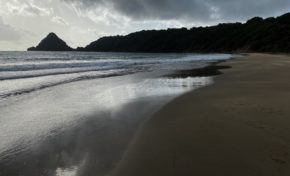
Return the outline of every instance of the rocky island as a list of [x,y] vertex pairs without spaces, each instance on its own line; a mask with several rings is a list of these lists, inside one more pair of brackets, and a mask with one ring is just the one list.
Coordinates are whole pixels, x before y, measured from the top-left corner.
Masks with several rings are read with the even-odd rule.
[[28,48],[28,51],[73,51],[73,49],[69,46],[61,39],[54,33],[50,33],[35,47]]

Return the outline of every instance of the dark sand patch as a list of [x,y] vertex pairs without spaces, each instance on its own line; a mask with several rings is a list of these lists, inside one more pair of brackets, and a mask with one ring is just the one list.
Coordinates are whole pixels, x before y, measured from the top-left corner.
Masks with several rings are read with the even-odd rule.
[[[145,123],[127,152],[112,175],[119,176],[173,176],[177,175],[220,176],[290,176],[290,170],[290,97],[290,84],[289,80],[290,70],[290,60],[288,56],[257,54],[252,54],[247,57],[226,62],[232,69],[223,70],[224,74],[216,78],[216,84],[206,87],[185,95],[171,102],[155,115],[152,119]],[[196,75],[200,75],[198,70]]]

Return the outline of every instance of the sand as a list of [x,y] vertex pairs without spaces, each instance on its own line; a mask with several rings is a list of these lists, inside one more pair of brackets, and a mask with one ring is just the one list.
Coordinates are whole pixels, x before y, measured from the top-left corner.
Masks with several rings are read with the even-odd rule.
[[281,55],[251,54],[247,57],[232,60],[220,64],[233,67],[229,69],[223,70],[224,74],[216,77],[213,85],[197,90],[178,98],[167,105],[152,118],[146,122],[136,136],[122,160],[113,172],[113,176],[187,176],[191,175],[202,176],[290,176],[290,57]]

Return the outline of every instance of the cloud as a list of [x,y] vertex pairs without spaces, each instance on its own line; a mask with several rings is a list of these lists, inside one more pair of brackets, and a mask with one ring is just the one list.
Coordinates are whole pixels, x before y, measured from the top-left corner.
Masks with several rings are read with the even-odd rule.
[[91,9],[96,8],[107,8],[112,12],[116,12],[132,19],[139,20],[145,20],[143,19],[152,20],[158,19],[160,20],[164,20],[184,18],[189,18],[198,20],[199,19],[204,19],[204,20],[209,18],[210,10],[207,6],[207,4],[200,4],[196,1],[182,0],[177,1],[173,0],[105,0],[63,0],[67,2],[72,2],[78,5],[78,7]]
[[39,7],[33,4],[28,4],[24,9],[23,11],[28,14],[33,15],[43,16],[47,16],[50,15],[50,11],[47,9]]
[[0,16],[0,41],[18,41],[20,40],[20,36],[19,32],[9,25],[5,24]]
[[113,11],[115,11],[132,19],[137,20],[165,20],[180,19],[189,21],[191,20],[207,22],[217,20],[236,20],[245,19],[254,16],[268,16],[281,14],[287,11],[290,7],[290,1],[288,0],[249,0],[177,0],[108,0],[62,0],[68,2],[72,2],[76,4],[81,8],[86,8],[90,9],[95,8],[107,8]]
[[132,32],[150,29],[160,29],[182,27],[187,27],[213,25],[222,22],[244,21],[251,17],[258,16],[266,17],[271,16],[277,16],[289,11],[290,7],[290,0],[0,0],[0,17],[3,17],[4,23],[0,18],[0,49],[19,49],[23,50],[30,46],[35,45],[41,39],[50,32],[54,32],[62,36],[64,40],[74,47],[79,46],[84,46],[96,39],[105,35],[125,35]]
[[47,16],[51,14],[50,10],[45,8],[42,8],[34,4],[34,1],[28,1],[24,0],[22,1],[18,0],[14,0],[12,1],[8,1],[5,3],[4,4],[5,8],[7,9],[9,13],[14,14],[20,15],[23,16]]
[[69,24],[66,20],[59,16],[55,16],[53,17],[52,17],[51,21],[60,25],[67,26],[69,26]]
[[273,16],[281,15],[281,14],[289,12],[290,5],[290,1],[288,0],[274,0],[276,1],[270,0],[208,0],[208,3],[213,7],[217,8],[222,19],[238,20],[243,19],[243,20],[256,16],[266,17]]

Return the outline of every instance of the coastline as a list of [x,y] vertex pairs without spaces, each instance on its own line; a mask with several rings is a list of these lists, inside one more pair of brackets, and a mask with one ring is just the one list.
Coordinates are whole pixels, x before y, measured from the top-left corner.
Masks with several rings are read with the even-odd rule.
[[285,176],[290,174],[290,138],[289,117],[290,111],[288,106],[290,102],[290,84],[287,76],[290,72],[290,63],[289,56],[262,54],[249,54],[251,55],[218,64],[232,69],[221,70],[224,74],[216,77],[214,84],[194,91],[184,95],[169,103],[144,124],[121,161],[111,175],[118,176],[190,175],[234,175],[238,176],[253,175],[273,176],[274,175]]
[[0,175],[16,175],[20,173],[24,176],[39,175],[50,173],[57,175],[107,175],[118,163],[142,124],[149,119],[164,106],[180,95],[207,85],[212,84],[212,74],[220,74],[216,66],[207,66],[222,59],[226,60],[233,56],[229,54],[207,54],[203,55],[195,54],[142,54],[94,53],[84,53],[80,54],[74,53],[68,58],[64,53],[45,52],[29,54],[25,52],[2,53],[0,66],[2,81],[0,85],[1,131],[0,160]]

